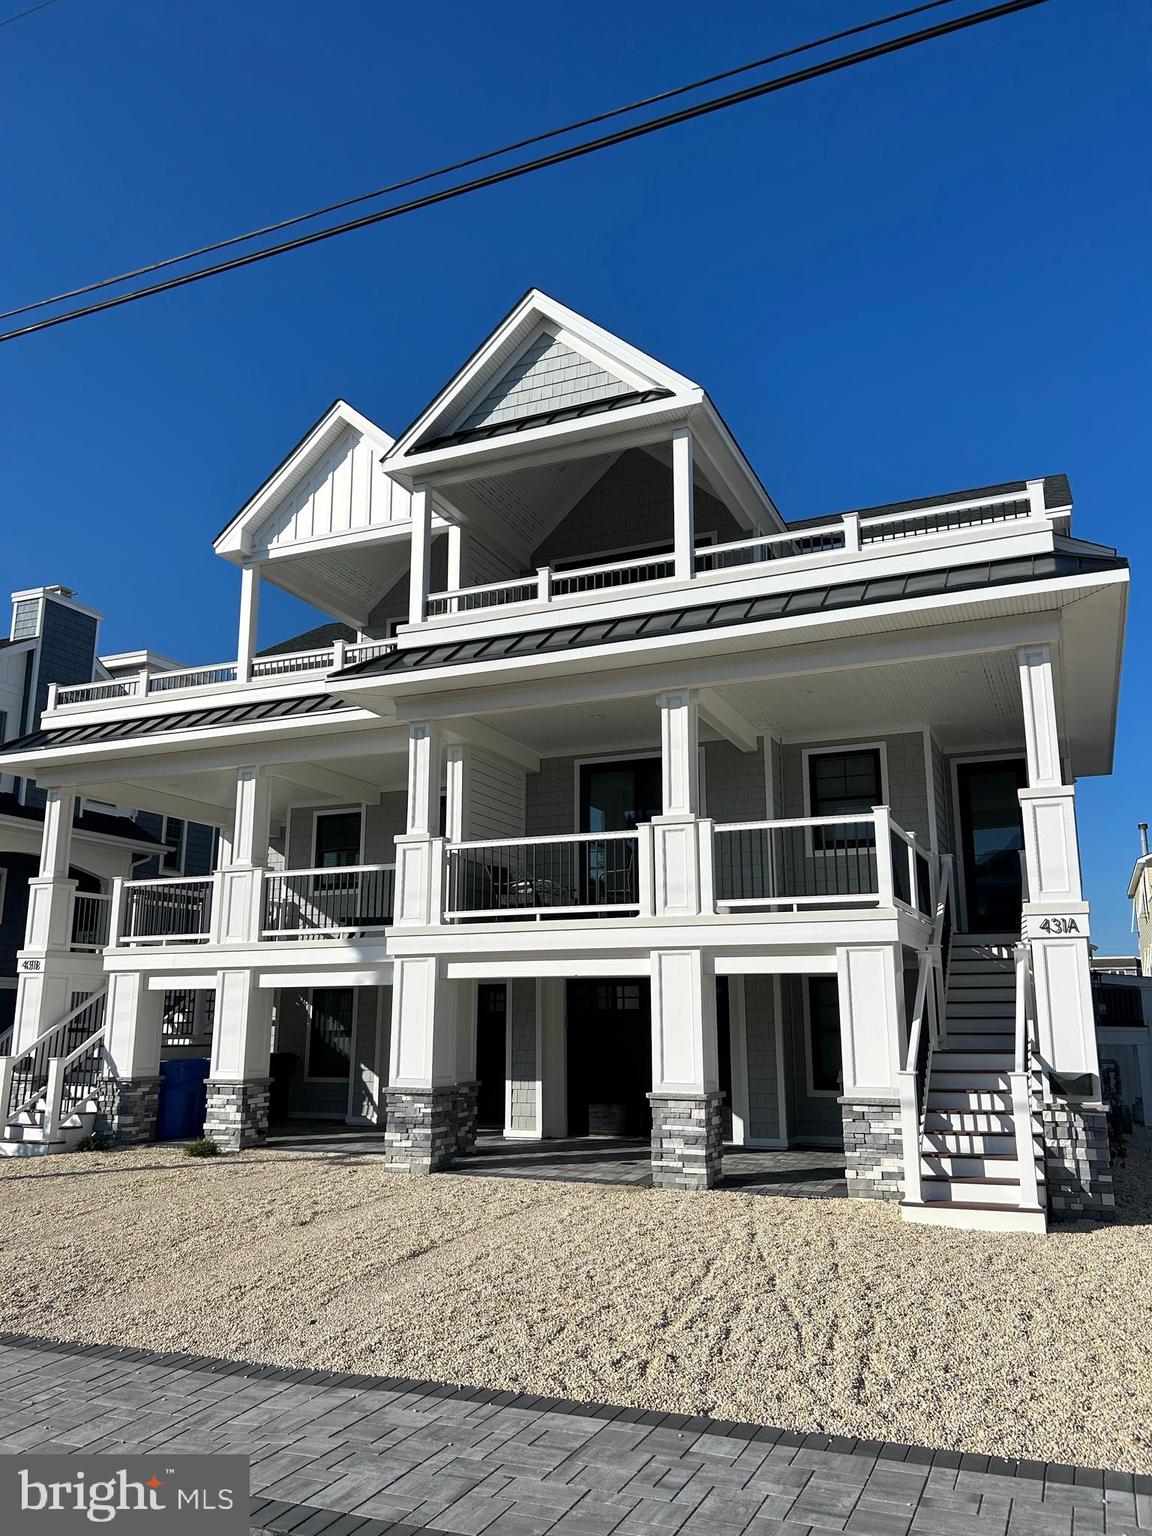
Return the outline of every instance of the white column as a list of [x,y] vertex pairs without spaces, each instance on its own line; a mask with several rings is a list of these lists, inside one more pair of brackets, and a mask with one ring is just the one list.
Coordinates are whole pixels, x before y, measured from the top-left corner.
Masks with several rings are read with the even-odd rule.
[[17,994],[12,1047],[17,1050],[25,1048],[68,1012],[72,993],[70,943],[76,882],[68,877],[76,795],[75,790],[53,788],[46,791],[39,874],[28,881],[28,902],[24,944],[17,957]]
[[389,1088],[427,1091],[437,1087],[451,1086],[459,1080],[459,1054],[461,1043],[460,1009],[465,1005],[460,991],[466,984],[446,981],[439,973],[435,957],[398,958],[394,963],[389,1074]]
[[1099,1069],[1090,976],[1090,916],[1081,883],[1074,785],[1063,782],[1057,703],[1057,682],[1051,646],[1037,643],[1017,651],[1025,730],[1028,784],[1020,793],[1029,896],[1023,907],[1023,933],[1032,950],[1037,1029],[1041,1057],[1061,1079],[1092,1079],[1083,1086],[1084,1097],[1095,1097],[1099,1090]]
[[747,1043],[745,977],[733,975],[728,978],[728,1020],[731,1073],[731,1094],[732,1142],[736,1145],[746,1145],[749,1135],[750,1103],[748,1073],[748,1048]]
[[231,1083],[264,1079],[269,1077],[273,991],[258,986],[256,972],[249,969],[218,971],[210,1076],[211,1081]]
[[468,817],[467,807],[470,760],[470,749],[464,744],[454,744],[444,748],[446,814],[445,819],[445,836],[451,842],[463,841],[467,837]]
[[271,783],[265,769],[243,767],[237,771],[235,811],[232,840],[228,847],[228,861],[222,870],[219,883],[221,910],[214,928],[222,942],[258,942],[262,925],[262,876],[267,860],[270,835]]
[[664,692],[656,699],[660,710],[663,794],[663,813],[652,821],[653,857],[653,901],[655,916],[695,916],[712,910],[711,885],[711,823],[699,819],[699,714],[696,694],[691,688]]
[[715,976],[700,950],[655,950],[651,953],[653,1088],[655,1093],[700,1095],[718,1090],[718,1062]]
[[407,833],[396,838],[396,926],[424,926],[440,920],[444,851],[444,840],[438,836],[443,759],[440,729],[433,722],[412,722],[409,729]]
[[464,533],[460,524],[450,523],[447,530],[447,571],[446,586],[449,591],[459,590],[463,582],[463,573]]
[[155,1078],[159,1075],[163,1025],[164,991],[149,989],[145,975],[139,972],[115,972],[110,975],[105,1015],[107,1022],[105,1041],[111,1075],[121,1079]]
[[242,682],[250,680],[252,660],[257,648],[257,641],[260,589],[259,582],[259,566],[253,562],[246,562],[241,569],[241,586],[237,652],[237,679]]
[[411,520],[412,524],[410,570],[409,622],[413,624],[423,623],[426,615],[431,553],[431,497],[427,486],[419,483],[413,487],[411,499]]
[[673,516],[675,576],[680,580],[690,580],[695,574],[693,451],[692,435],[688,429],[681,429],[672,436]]
[[878,944],[840,947],[837,951],[837,974],[842,1048],[844,1097],[871,1098],[897,1095],[897,1073],[902,1066],[906,1040],[901,947]]

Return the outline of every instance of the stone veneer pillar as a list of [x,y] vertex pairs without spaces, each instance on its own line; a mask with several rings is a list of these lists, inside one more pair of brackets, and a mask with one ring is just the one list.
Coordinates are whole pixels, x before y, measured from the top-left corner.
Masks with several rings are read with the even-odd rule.
[[1109,1144],[1107,1109],[1102,1102],[1054,1099],[1041,1108],[1045,1174],[1050,1221],[1092,1219],[1105,1221],[1114,1220],[1116,1215]]
[[722,1163],[721,1092],[708,1092],[701,1094],[664,1092],[647,1094],[652,1110],[652,1179],[654,1187],[693,1190],[710,1188],[719,1181]]
[[386,1090],[385,1165],[389,1170],[414,1174],[431,1173],[447,1167],[460,1152],[467,1149],[462,1143],[468,1136],[461,1131],[461,1093],[474,1085],[451,1085],[429,1089],[390,1088]]
[[904,1192],[904,1166],[899,1097],[874,1094],[867,1096],[843,1096],[839,1101],[842,1111],[848,1194],[855,1197],[894,1200],[901,1200]]
[[106,1077],[101,1081],[98,1092],[100,1107],[94,1128],[98,1133],[109,1135],[117,1144],[126,1145],[151,1141],[155,1135],[160,1085],[159,1076],[130,1078]]
[[207,1111],[204,1130],[205,1137],[213,1141],[224,1151],[237,1151],[262,1144],[267,1136],[270,1093],[270,1078],[238,1081],[212,1080],[207,1083]]
[[455,1084],[455,1101],[454,1106],[456,1154],[461,1157],[472,1153],[475,1147],[478,1094],[479,1083],[472,1081]]

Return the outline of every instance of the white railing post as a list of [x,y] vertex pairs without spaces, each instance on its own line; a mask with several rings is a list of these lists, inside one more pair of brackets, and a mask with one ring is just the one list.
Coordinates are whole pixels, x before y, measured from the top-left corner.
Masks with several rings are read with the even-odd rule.
[[876,873],[878,902],[880,906],[892,906],[895,900],[892,861],[890,808],[885,805],[872,808],[872,818],[875,830]]
[[44,1139],[49,1142],[55,1139],[62,1117],[62,1106],[64,1083],[65,1058],[54,1057],[49,1060],[47,1083],[45,1094],[46,1106],[43,1125]]
[[552,572],[549,566],[538,568],[537,574],[538,580],[538,599],[542,604],[551,601],[551,588]]
[[337,671],[342,670],[346,663],[347,642],[340,637],[333,642],[332,653],[332,670]]
[[713,856],[714,852],[714,821],[709,818],[700,818],[697,822],[697,833],[699,841],[699,909],[701,914],[706,916],[715,915],[714,876]]
[[654,916],[654,842],[653,829],[650,821],[637,824],[637,890],[639,906],[638,916],[642,918]]
[[15,1060],[12,1055],[0,1056],[0,1127],[7,1122]]
[[858,513],[844,513],[842,517],[844,544],[844,551],[849,552],[859,552],[861,546],[860,533],[860,519]]
[[134,682],[134,686],[127,691],[136,693],[139,697],[146,697],[149,691],[149,679],[150,675],[147,665],[140,670]]
[[901,1133],[905,1178],[905,1201],[912,1203],[922,1203],[921,1145],[918,1088],[918,1074],[913,1070],[902,1070],[897,1073],[900,1105]]
[[46,706],[46,712],[51,712],[57,709],[59,685],[57,682],[50,682],[48,686],[48,690]]
[[909,905],[919,911],[918,878],[916,836],[914,832],[909,832],[907,848],[909,895]]
[[109,946],[114,948],[118,946],[122,935],[121,931],[123,920],[125,880],[121,877],[114,877],[112,885],[109,918]]

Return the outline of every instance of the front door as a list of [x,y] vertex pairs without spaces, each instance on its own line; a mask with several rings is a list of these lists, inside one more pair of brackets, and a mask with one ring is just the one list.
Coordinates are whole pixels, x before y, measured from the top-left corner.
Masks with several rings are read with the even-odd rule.
[[1026,763],[1021,759],[1001,759],[957,764],[957,780],[960,822],[960,842],[967,927],[971,932],[1017,933],[1020,929],[1022,897],[1021,854],[1024,846],[1022,818],[1018,792],[1026,783]]
[[569,1134],[638,1137],[650,1135],[651,1115],[647,1096],[652,1080],[650,985],[648,979],[626,979],[569,980],[567,984],[567,1085]]

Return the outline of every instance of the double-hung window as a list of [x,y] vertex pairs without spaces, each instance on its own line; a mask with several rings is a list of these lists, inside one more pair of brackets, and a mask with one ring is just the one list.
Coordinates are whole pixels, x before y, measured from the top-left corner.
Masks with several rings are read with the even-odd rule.
[[[880,748],[869,747],[835,752],[812,752],[808,758],[810,814],[814,817],[836,817],[867,811],[884,802]],[[872,843],[872,829],[866,823],[814,828],[814,846],[818,851],[860,847]]]

